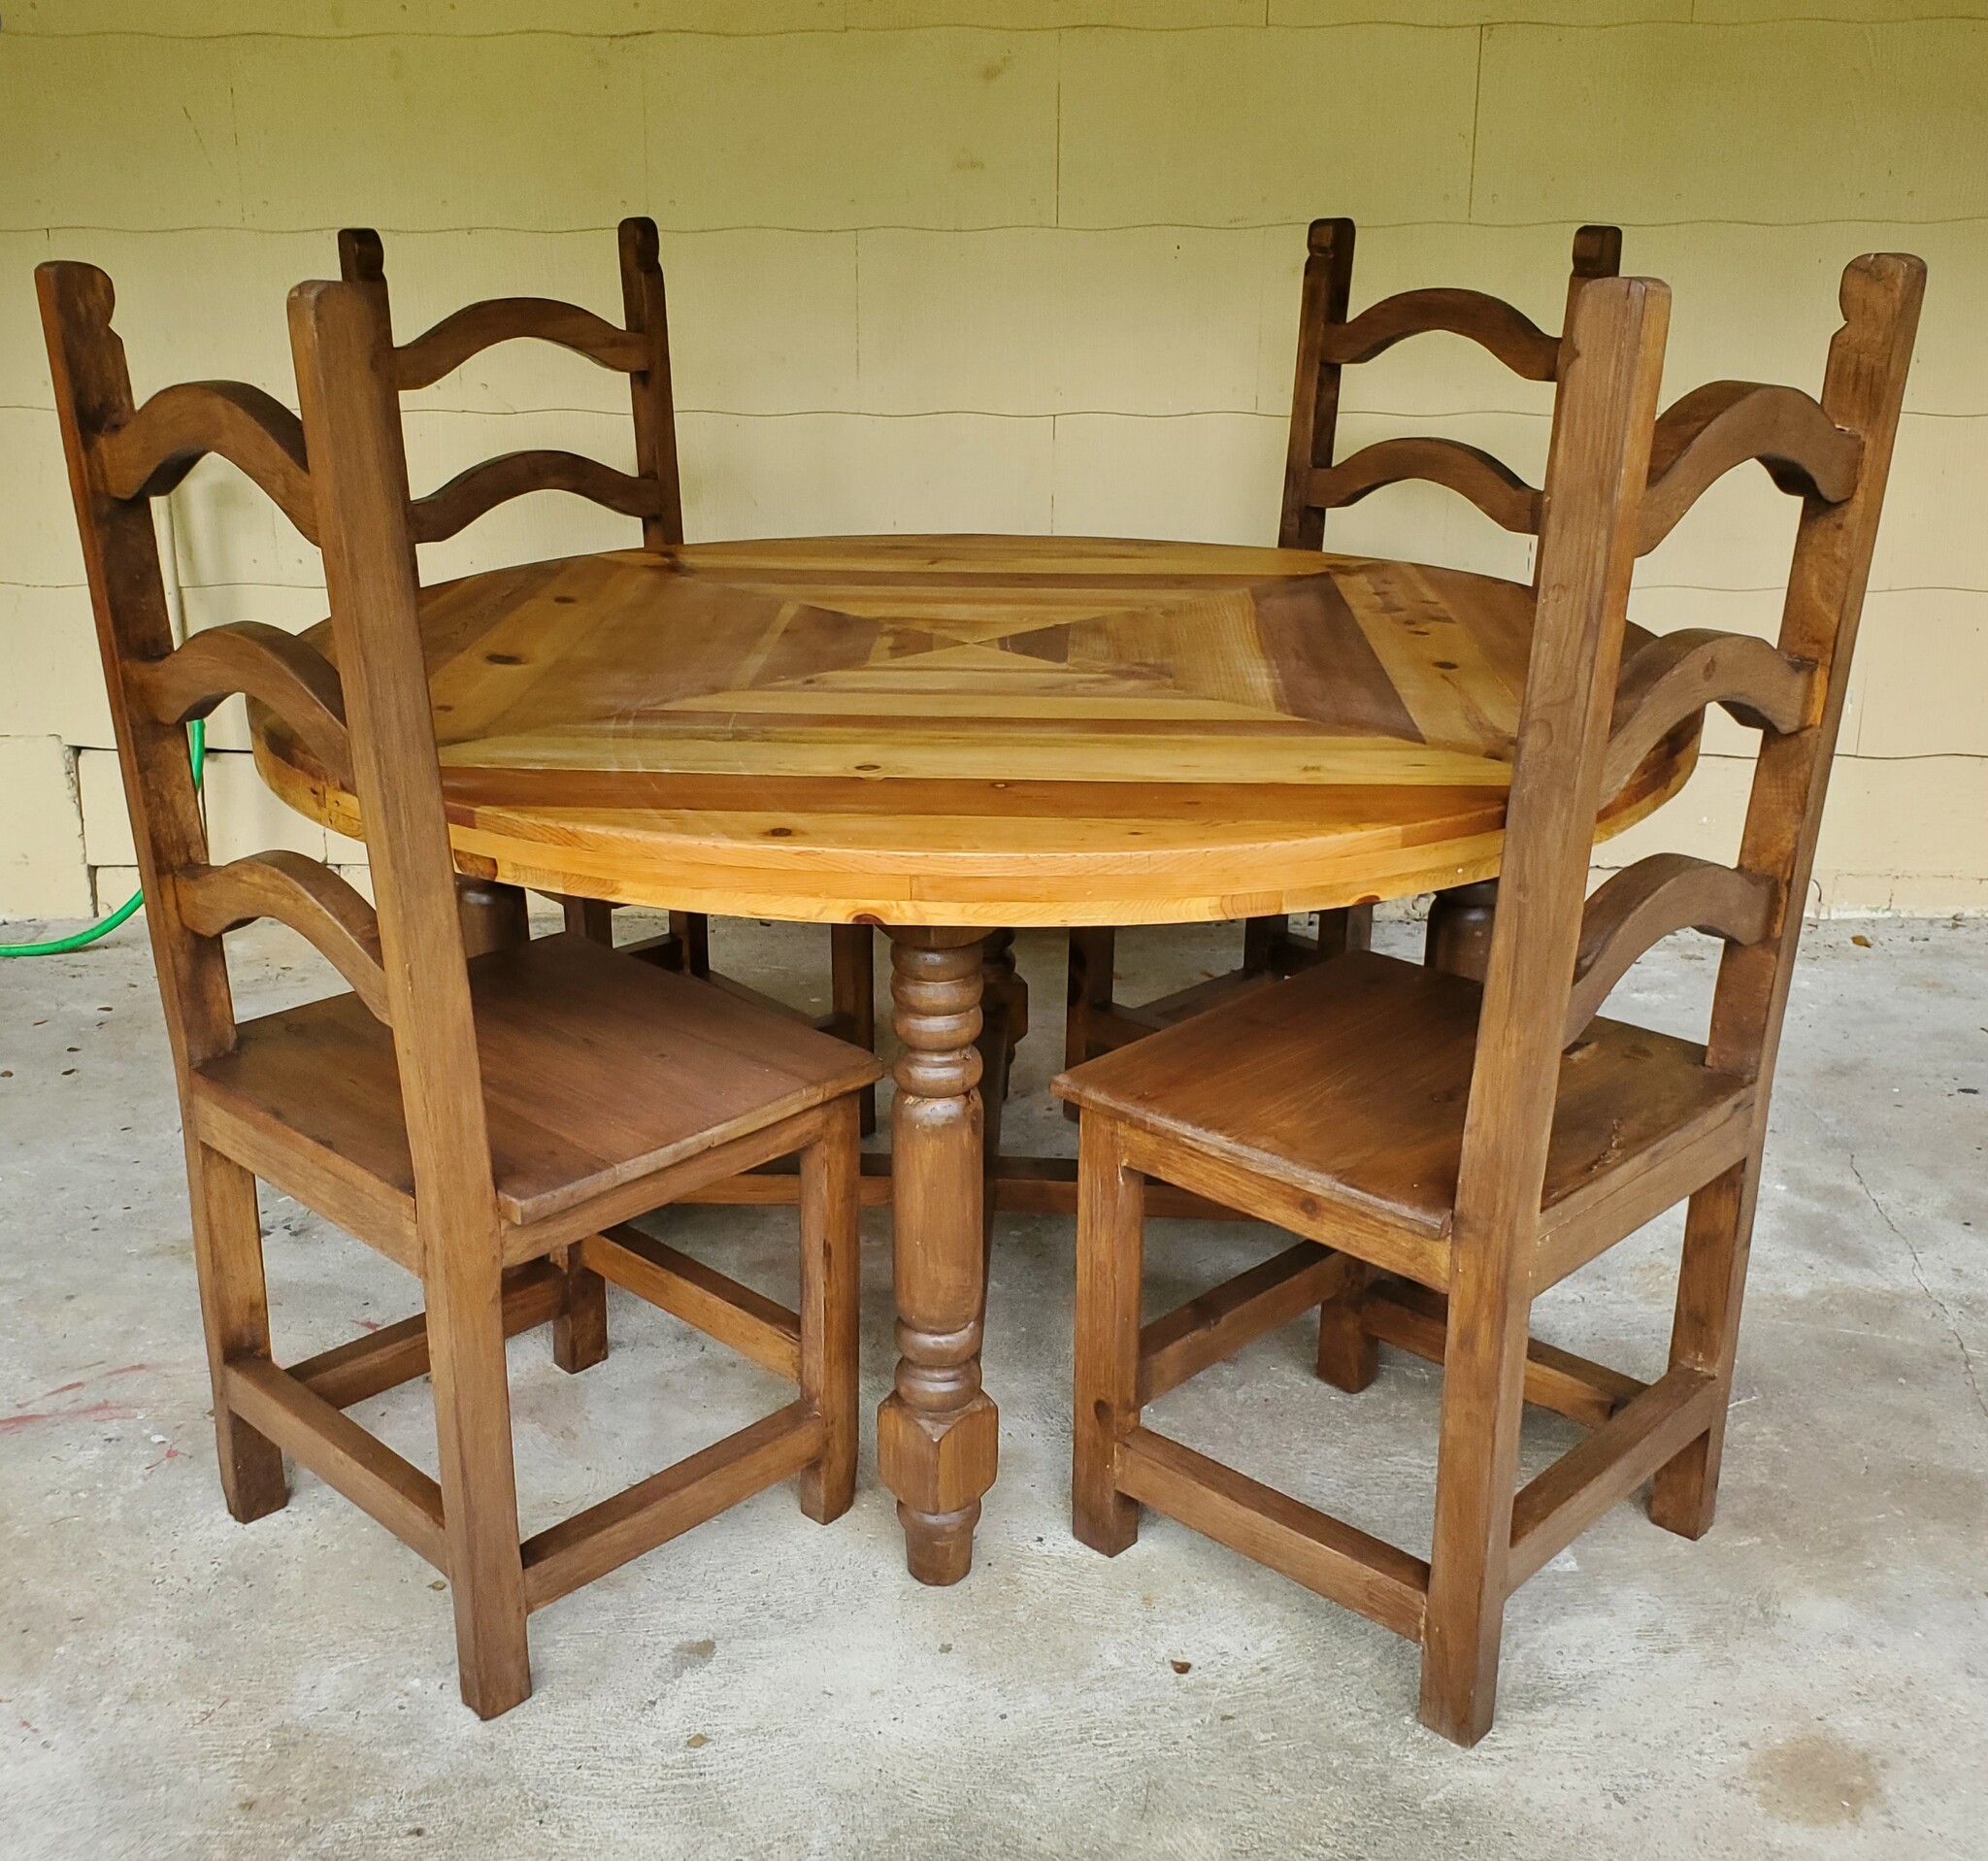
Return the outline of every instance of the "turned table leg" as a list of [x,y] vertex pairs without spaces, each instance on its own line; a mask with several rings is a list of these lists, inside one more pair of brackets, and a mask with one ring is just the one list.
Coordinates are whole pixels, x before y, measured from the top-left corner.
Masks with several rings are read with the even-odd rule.
[[983,932],[917,927],[892,930],[894,1027],[904,1047],[893,1072],[896,1087],[892,1115],[894,1260],[899,1351],[894,1389],[878,1410],[880,1477],[898,1498],[911,1575],[931,1585],[957,1582],[971,1568],[974,1527],[996,1472],[998,1414],[981,1386],[979,1360],[983,1313],[983,1109],[979,1090]]

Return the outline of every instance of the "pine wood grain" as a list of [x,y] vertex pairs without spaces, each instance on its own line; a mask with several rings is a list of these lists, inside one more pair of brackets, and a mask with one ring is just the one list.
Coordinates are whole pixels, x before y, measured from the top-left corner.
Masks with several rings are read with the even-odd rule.
[[[424,590],[421,627],[454,844],[512,882],[629,902],[834,922],[998,925],[1175,921],[1345,906],[1464,881],[1495,871],[1531,626],[1531,593],[1519,585],[1444,570],[1295,551],[1077,539],[889,537],[677,547],[576,559]],[[257,739],[261,767],[291,804],[345,832],[361,826],[353,798],[310,771],[285,731],[274,724]],[[1640,817],[1674,790],[1694,764],[1697,736],[1688,729],[1660,743],[1610,803],[1606,832]]]

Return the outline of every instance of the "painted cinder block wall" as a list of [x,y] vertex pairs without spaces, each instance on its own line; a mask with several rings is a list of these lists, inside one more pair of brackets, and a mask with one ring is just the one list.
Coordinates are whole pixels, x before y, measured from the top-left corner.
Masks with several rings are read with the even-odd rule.
[[[1946,912],[1988,900],[1988,0],[17,0],[0,11],[0,914],[78,915],[123,895],[132,864],[34,305],[31,268],[49,255],[93,259],[113,274],[139,394],[184,377],[245,376],[293,403],[282,311],[289,284],[334,272],[337,226],[381,227],[404,335],[475,294],[543,291],[614,310],[613,222],[641,211],[664,228],[690,535],[963,528],[1273,539],[1305,221],[1327,213],[1361,221],[1355,302],[1419,282],[1477,283],[1557,323],[1571,229],[1587,217],[1624,224],[1627,265],[1675,287],[1668,393],[1721,375],[1818,383],[1842,261],[1874,247],[1922,252],[1933,275],[1812,906]],[[418,489],[494,450],[566,443],[632,462],[621,383],[575,358],[514,349],[484,355],[413,404],[409,445]],[[189,626],[250,616],[301,628],[323,612],[315,556],[228,468],[209,461],[173,497],[173,555]],[[1645,624],[1773,627],[1794,510],[1754,472],[1729,481],[1641,567],[1635,610]],[[1458,343],[1431,338],[1348,376],[1348,445],[1407,420],[1487,444],[1537,476],[1544,457],[1546,396]],[[1403,488],[1331,519],[1329,544],[1522,572],[1524,548],[1439,492]],[[428,575],[634,541],[632,523],[546,495],[424,553]],[[221,852],[326,843],[256,784],[238,714],[215,726],[209,804]],[[1716,719],[1701,774],[1641,839],[1731,852],[1742,788],[1740,733]]]

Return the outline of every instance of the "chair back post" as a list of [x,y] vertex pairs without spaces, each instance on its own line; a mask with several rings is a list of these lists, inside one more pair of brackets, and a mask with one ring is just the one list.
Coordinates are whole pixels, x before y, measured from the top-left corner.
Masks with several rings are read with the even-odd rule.
[[375,306],[375,314],[391,341],[390,302],[384,269],[383,244],[378,231],[371,228],[343,228],[337,236],[342,280],[364,289]]
[[652,218],[631,216],[618,224],[618,248],[626,328],[646,337],[648,354],[645,368],[630,377],[638,475],[655,481],[660,491],[660,511],[643,521],[645,547],[654,551],[683,542],[680,483],[677,447],[664,277],[660,266],[658,231]]
[[175,645],[149,496],[116,498],[104,486],[94,461],[96,441],[131,420],[134,401],[123,345],[112,326],[115,297],[111,279],[94,265],[51,261],[37,268],[37,286],[122,779],[147,905],[146,919],[160,981],[168,1032],[182,1088],[189,1069],[233,1048],[236,1025],[220,939],[192,933],[179,913],[172,876],[207,862],[207,839],[183,726],[157,721],[132,691],[127,669],[168,657]]
[[1538,1215],[1586,879],[1599,807],[1602,767],[1621,650],[1669,315],[1669,291],[1653,280],[1600,279],[1585,283],[1576,298],[1546,480],[1534,634],[1514,760],[1496,920],[1491,940],[1459,1176],[1455,1235],[1460,1258],[1528,1229]]
[[[1620,227],[1602,224],[1587,224],[1577,228],[1573,243],[1571,268],[1562,327],[1563,357],[1568,353],[1566,340],[1573,327],[1576,304],[1585,285],[1595,279],[1619,277],[1622,237]],[[1556,427],[1565,386],[1565,369],[1556,374],[1554,409]],[[1541,549],[1537,541],[1533,549],[1534,590],[1537,597]]]
[[1585,224],[1577,229],[1573,242],[1570,279],[1562,328],[1564,334],[1572,325],[1574,308],[1582,286],[1592,279],[1619,277],[1622,243],[1621,228],[1605,224]]
[[1831,421],[1863,441],[1857,482],[1849,497],[1836,504],[1808,495],[1799,523],[1778,643],[1783,655],[1815,665],[1815,713],[1806,726],[1784,735],[1767,732],[1756,764],[1738,864],[1778,881],[1778,922],[1768,938],[1749,946],[1728,945],[1720,966],[1711,1021],[1707,1063],[1764,1080],[1771,1079],[1789,990],[1821,819],[1923,295],[1926,267],[1916,256],[1882,253],[1858,257],[1844,271],[1839,299],[1845,320],[1831,343],[1820,404]]
[[408,515],[408,478],[382,298],[361,282],[299,284],[289,295],[289,321],[313,479],[316,484],[324,571],[350,732],[353,773],[379,912],[381,949],[425,1246],[436,1244],[429,1211],[462,1212],[496,1245],[497,1221],[486,1121],[439,766],[418,631],[416,568]]
[[1333,463],[1342,371],[1341,364],[1324,361],[1321,351],[1326,327],[1346,322],[1357,227],[1349,217],[1314,219],[1308,230],[1308,254],[1304,271],[1295,381],[1278,547],[1315,549],[1322,547],[1325,511],[1309,502],[1311,473]]
[[1598,279],[1582,287],[1562,348],[1564,383],[1542,501],[1538,609],[1511,788],[1500,899],[1483,989],[1452,1220],[1452,1266],[1441,1448],[1424,1642],[1423,1720],[1469,1744],[1489,1726],[1510,1551],[1513,1489],[1532,1283],[1530,1248],[1537,1232],[1559,1073],[1559,1029],[1571,991],[1580,910],[1654,422],[1670,293],[1655,281]]

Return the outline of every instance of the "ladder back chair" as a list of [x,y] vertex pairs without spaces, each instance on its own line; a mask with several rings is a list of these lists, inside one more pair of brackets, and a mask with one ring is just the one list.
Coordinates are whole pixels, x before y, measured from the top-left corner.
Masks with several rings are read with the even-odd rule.
[[[1444,332],[1475,340],[1523,379],[1549,383],[1557,380],[1563,344],[1506,301],[1467,288],[1425,288],[1397,293],[1349,316],[1356,226],[1350,218],[1321,218],[1309,227],[1278,548],[1321,549],[1327,510],[1352,505],[1389,484],[1429,480],[1463,494],[1507,529],[1537,533],[1540,495],[1500,461],[1476,448],[1441,438],[1393,438],[1375,443],[1335,464],[1342,378],[1344,367],[1371,361],[1408,337]],[[1200,1014],[1242,990],[1261,987],[1317,962],[1371,944],[1372,906],[1321,913],[1315,939],[1292,933],[1287,915],[1246,918],[1242,966],[1160,1000],[1134,1007],[1112,999],[1116,930],[1108,925],[1071,931],[1064,1064],[1069,1068]],[[1462,970],[1488,930],[1491,884],[1440,895],[1431,914],[1430,960]],[[1621,246],[1619,228],[1588,224],[1574,238],[1566,312],[1586,281],[1618,275]]]
[[[1668,299],[1646,281],[1597,281],[1578,292],[1541,514],[1536,634],[1513,772],[1502,887],[1483,982],[1359,951],[1065,1075],[1056,1089],[1081,1106],[1075,1490],[1077,1535],[1109,1554],[1132,1544],[1143,1501],[1420,1643],[1423,1721],[1465,1745],[1490,1726],[1506,1598],[1614,1503],[1651,1480],[1650,1516],[1693,1539],[1711,1522],[1772,1079],[1824,797],[1923,286],[1920,260],[1875,254],[1849,265],[1820,402],[1788,387],[1714,382],[1651,420]],[[1142,1425],[1141,1406],[1317,1303],[1319,1376],[1350,1391],[1374,1378],[1378,1340],[1441,1362],[1443,1380],[1432,1550],[1426,1561],[1272,1490]],[[1712,481],[1751,458],[1804,501],[1778,641],[1695,630],[1652,640],[1621,662],[1629,573]],[[1714,702],[1764,733],[1737,868],[1659,853],[1583,896],[1598,806],[1654,741]],[[1668,1368],[1650,1384],[1529,1339],[1530,1306],[1540,1293],[1683,1199],[1689,1202]],[[1282,1255],[1141,1329],[1142,1193],[1147,1176],[1195,1189],[1306,1237]],[[1725,940],[1706,1046],[1599,1015],[1613,984],[1658,940],[1691,926]],[[1515,1492],[1522,1403],[1557,1410],[1594,1432]]]
[[[628,217],[617,227],[624,325],[618,326],[577,305],[544,298],[495,298],[467,305],[400,348],[390,348],[390,373],[395,389],[409,393],[431,385],[484,349],[512,340],[533,339],[552,344],[629,377],[637,469],[632,477],[567,450],[539,449],[515,452],[473,466],[411,506],[410,524],[416,544],[438,542],[454,535],[499,504],[535,491],[567,491],[642,521],[644,548],[662,552],[684,542],[665,292],[656,226],[647,217]],[[831,1010],[814,1024],[869,1049],[875,1047],[874,932],[868,925],[831,925]],[[704,978],[711,974],[709,918],[705,914],[672,911],[666,935],[623,946],[646,960]],[[342,278],[367,291],[383,328],[392,329],[382,240],[372,228],[347,228],[337,235]],[[613,903],[561,897],[567,927],[611,946]],[[861,1113],[865,1134],[875,1128],[875,1092],[865,1089]],[[516,918],[521,899],[492,901]]]
[[[568,932],[466,957],[416,622],[414,519],[377,303],[355,284],[304,284],[289,302],[304,418],[242,382],[183,382],[135,407],[109,278],[86,264],[41,265],[38,287],[180,1096],[222,1488],[231,1513],[248,1522],[284,1506],[286,1451],[423,1554],[450,1580],[464,1701],[489,1717],[530,1693],[526,1614],[780,1479],[800,1474],[802,1510],[825,1523],[850,1504],[856,1441],[856,1101],[879,1071],[872,1055],[696,980],[632,960]],[[504,1340],[550,1320],[558,1363],[577,1372],[607,1350],[604,1276],[799,1382],[794,1403],[644,1482],[519,1542]],[[324,556],[338,666],[299,639],[255,622],[212,628],[174,648],[149,506],[209,452],[227,458],[269,495]],[[361,806],[378,909],[325,865],[289,851],[211,865],[183,729],[238,690],[282,721]],[[273,1359],[256,1199],[257,1178],[301,1201],[420,1279],[425,1313],[285,1368]],[[802,1174],[800,1311],[792,1312],[619,1223],[737,1168],[798,1152]],[[301,933],[349,984],[324,1000],[238,1022],[230,999],[224,934],[264,916]],[[349,1418],[351,1405],[425,1373],[433,1380],[440,1479],[430,1478]]]

